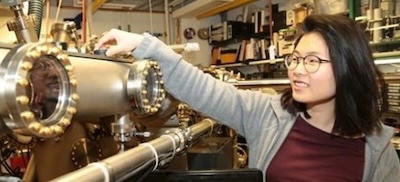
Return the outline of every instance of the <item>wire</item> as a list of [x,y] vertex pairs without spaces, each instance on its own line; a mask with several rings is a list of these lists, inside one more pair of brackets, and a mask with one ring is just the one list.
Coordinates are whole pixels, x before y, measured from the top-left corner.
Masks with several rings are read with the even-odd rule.
[[173,145],[172,158],[175,156],[177,147],[175,140],[172,136],[168,135],[161,135],[160,139],[162,137],[166,137],[170,139],[172,141]]
[[59,0],[59,1],[56,14],[55,22],[58,22],[58,18],[59,18],[60,11],[63,0]]
[[45,35],[45,42],[47,42],[48,36],[48,32],[50,24],[49,20],[50,12],[50,0],[46,0],[46,15],[45,20],[46,18],[45,22],[46,20]]
[[82,9],[81,7],[82,11],[82,34],[81,32],[83,42],[87,42],[87,22],[85,21],[87,21],[86,17],[87,19],[87,11],[86,13],[87,5],[86,3],[88,2],[85,0],[83,0],[82,3]]
[[243,16],[242,14],[238,15],[237,15],[235,19],[235,21],[240,21],[241,19],[244,23],[245,19],[244,21]]
[[156,162],[154,166],[154,167],[153,171],[154,170],[158,167],[159,163],[158,157],[159,158],[157,151],[152,144],[148,143],[143,143],[138,146],[142,145],[145,146],[146,146],[151,149],[154,155],[155,160]]
[[[148,168],[148,170],[141,175],[141,177],[135,182],[139,182],[142,181],[145,177],[149,176],[147,175],[153,171],[153,167],[152,166],[153,162],[155,162],[155,159],[153,159],[148,161],[136,169],[126,174],[117,180],[116,181],[116,182],[120,182],[124,181],[130,177],[143,170],[146,168]],[[171,153],[167,153],[165,154],[159,155],[160,159],[163,159],[169,156],[170,154]]]
[[110,174],[107,168],[105,163],[103,162],[95,162],[91,163],[87,166],[93,166],[98,168],[104,175],[104,182],[110,182]]
[[0,161],[1,165],[5,168],[10,175],[15,175],[13,170],[12,169],[6,161],[10,156],[12,152],[12,151],[6,148],[4,149],[2,149],[0,154],[1,156]]
[[273,17],[272,12],[273,14],[272,7],[272,0],[268,0],[269,8],[269,28],[270,38],[272,41],[273,33],[273,27],[272,22],[273,20],[272,15]]
[[150,168],[149,167],[147,171],[144,171],[146,172],[142,175],[141,176],[137,181],[138,182],[140,182],[144,180],[153,170]]
[[150,30],[151,34],[155,33],[153,31],[153,20],[152,5],[152,0],[149,0],[149,7],[150,21]]
[[[155,160],[150,160],[148,161],[144,164],[136,169],[130,172],[117,180],[115,181],[117,182],[121,182],[126,180],[127,179],[140,171],[145,170],[143,169],[147,168],[149,169],[141,176],[146,176],[152,171],[153,171],[153,170],[152,166],[151,166],[154,161]],[[149,170],[150,172],[148,172]],[[139,180],[137,181],[139,182]]]

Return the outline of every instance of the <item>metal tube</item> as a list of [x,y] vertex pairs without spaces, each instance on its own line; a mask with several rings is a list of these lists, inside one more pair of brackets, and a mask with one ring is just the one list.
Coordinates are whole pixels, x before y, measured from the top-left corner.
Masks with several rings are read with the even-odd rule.
[[40,37],[41,27],[42,23],[43,11],[43,1],[41,0],[31,0],[30,2],[29,0],[29,5],[28,14],[31,15],[31,14],[35,16],[36,23],[35,26],[35,30],[37,37],[41,38]]
[[27,167],[22,179],[24,181],[34,181],[34,180],[36,176],[35,175],[36,173],[35,156],[36,155],[32,154],[29,160]]
[[170,33],[170,14],[169,9],[168,0],[164,0],[164,11],[165,15],[164,13],[165,21],[166,37],[165,42],[166,40],[166,44],[170,44],[171,42],[171,37],[172,37]]
[[35,24],[35,20],[31,17],[29,16],[25,16],[22,10],[23,9],[23,5],[21,4],[17,4],[19,5],[11,6],[10,8],[14,13],[15,17],[14,19],[7,22],[8,29],[15,32],[17,38],[19,43],[36,42],[38,41],[38,37],[35,33],[35,29],[34,28]]
[[77,112],[73,118],[77,120],[124,113],[130,111],[130,107],[128,101],[126,83],[128,76],[130,64],[126,63],[121,63],[98,59],[91,59],[87,57],[70,56],[69,60],[74,67],[77,80],[78,80],[78,89],[77,91],[80,98],[77,104]]
[[210,119],[205,119],[201,121],[204,124],[196,124],[189,127],[191,132],[192,137],[194,138],[198,138],[203,135],[209,133],[210,133],[210,126],[212,130],[212,128],[215,124],[215,121],[214,121]]
[[188,127],[190,135],[183,138],[179,137],[188,130],[182,129],[176,129],[182,133],[170,132],[167,137],[162,136],[149,142],[142,144],[123,153],[118,154],[108,158],[100,162],[95,165],[91,164],[78,170],[52,180],[53,182],[86,181],[90,181],[94,182],[97,181],[102,182],[108,179],[113,181],[125,176],[128,174],[133,175],[132,171],[140,167],[155,158],[152,147],[157,152],[158,160],[162,159],[161,155],[167,155],[174,150],[174,142],[176,147],[180,146],[183,143],[193,141],[188,139],[196,140],[204,134],[210,132],[216,122],[208,119]]
[[[74,68],[76,76],[76,80],[78,80],[78,88],[77,93],[80,98],[76,108],[77,112],[74,116],[74,120],[79,120],[98,117],[107,116],[118,114],[124,114],[133,110],[138,114],[143,113],[149,114],[155,109],[161,109],[159,104],[164,98],[157,98],[163,90],[158,80],[161,80],[159,70],[146,61],[140,61],[132,62],[125,60],[109,58],[101,56],[78,54],[80,53],[70,53],[69,60]],[[141,106],[147,99],[148,104],[145,106]],[[135,99],[135,105],[132,105],[132,99]],[[149,94],[143,94],[144,91]],[[135,93],[140,91],[140,93]]]

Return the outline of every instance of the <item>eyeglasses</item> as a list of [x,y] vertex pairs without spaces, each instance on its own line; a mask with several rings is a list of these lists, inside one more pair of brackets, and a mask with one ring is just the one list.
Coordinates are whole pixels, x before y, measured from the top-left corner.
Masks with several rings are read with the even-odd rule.
[[325,60],[313,55],[308,55],[304,57],[300,57],[293,54],[289,54],[291,55],[287,55],[284,60],[285,61],[285,65],[287,68],[287,69],[291,71],[295,69],[302,59],[303,60],[303,64],[307,72],[312,73],[316,72],[319,68],[321,63],[331,62],[329,61],[331,60]]

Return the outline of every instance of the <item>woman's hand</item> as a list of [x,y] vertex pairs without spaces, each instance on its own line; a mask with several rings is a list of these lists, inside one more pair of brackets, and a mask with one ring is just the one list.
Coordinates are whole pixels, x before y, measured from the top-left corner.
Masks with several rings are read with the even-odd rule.
[[94,50],[96,50],[100,49],[106,45],[110,42],[115,41],[117,45],[110,45],[106,52],[106,56],[112,56],[118,53],[123,52],[129,52],[136,48],[144,38],[142,35],[123,31],[116,29],[111,29],[110,31],[106,33],[103,37],[100,38],[98,42],[95,46]]

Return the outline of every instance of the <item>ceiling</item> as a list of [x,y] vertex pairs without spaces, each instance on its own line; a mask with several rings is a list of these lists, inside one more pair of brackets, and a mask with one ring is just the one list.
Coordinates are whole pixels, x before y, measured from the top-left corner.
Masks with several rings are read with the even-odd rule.
[[[145,11],[149,11],[150,9],[150,1],[148,0],[109,0],[109,3],[122,4],[136,5],[135,6],[135,10]],[[151,0],[151,4],[152,10],[157,11],[164,11],[164,0]],[[170,1],[172,0],[168,0]]]
[[[165,8],[164,9],[164,4],[165,0],[112,0],[108,0],[107,2],[108,4],[112,4],[114,6],[120,6],[126,9],[128,8],[133,10],[142,11],[150,11],[150,1],[151,1],[151,9],[154,11],[158,11],[163,12]],[[194,1],[195,0],[168,0],[168,3],[172,9],[170,10],[173,10],[177,8],[179,8]],[[78,2],[80,5],[82,1],[83,0],[63,0],[63,5],[66,6],[76,6]],[[95,1],[97,0],[93,0],[91,1]],[[130,7],[135,7],[133,8]]]

